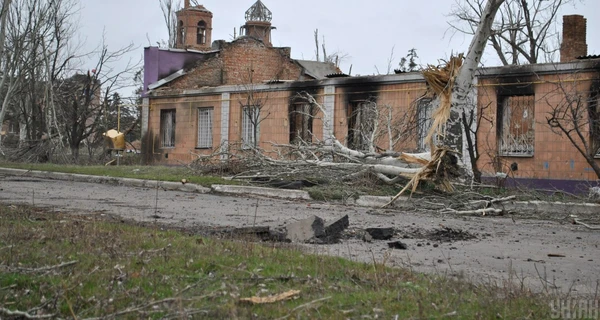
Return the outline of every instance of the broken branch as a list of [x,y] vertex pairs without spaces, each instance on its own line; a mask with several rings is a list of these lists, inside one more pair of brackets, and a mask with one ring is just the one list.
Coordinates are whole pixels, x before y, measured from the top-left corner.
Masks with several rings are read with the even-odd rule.
[[54,318],[55,316],[54,314],[44,315],[32,315],[27,312],[16,310],[11,310],[1,307],[0,308],[0,314],[2,314],[9,317],[22,317],[28,319],[45,319]]

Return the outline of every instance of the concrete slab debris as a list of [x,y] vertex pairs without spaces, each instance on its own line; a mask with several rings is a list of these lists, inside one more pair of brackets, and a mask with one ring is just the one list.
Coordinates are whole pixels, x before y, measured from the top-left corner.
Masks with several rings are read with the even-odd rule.
[[316,216],[311,217],[288,224],[286,228],[287,233],[286,238],[293,242],[305,242],[314,241],[318,238],[325,236],[325,224],[323,219]]

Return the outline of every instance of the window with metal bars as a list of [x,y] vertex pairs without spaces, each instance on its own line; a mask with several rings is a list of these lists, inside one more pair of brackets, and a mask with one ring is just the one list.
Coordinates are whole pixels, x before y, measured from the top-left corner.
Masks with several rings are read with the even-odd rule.
[[244,149],[248,149],[257,147],[258,143],[259,130],[260,122],[260,111],[259,107],[255,106],[244,106],[242,109],[242,133],[241,131],[242,147]]
[[212,144],[213,138],[212,134],[213,118],[213,108],[198,108],[198,131],[197,148],[205,149],[212,148]]
[[160,117],[161,121],[160,122],[160,126],[161,146],[164,148],[170,148],[175,147],[176,118],[176,111],[173,109],[169,110],[161,110]]
[[501,97],[499,100],[500,109],[498,114],[500,126],[499,145],[499,152],[501,156],[534,156],[535,135],[534,126],[534,111],[535,99],[534,95],[523,95],[521,96],[511,96]]
[[[426,138],[432,126],[433,122],[432,115],[433,117],[434,106],[431,99],[425,98],[419,100],[417,106],[417,125],[418,139],[417,143],[418,151],[423,152],[430,151],[430,145],[427,145]],[[434,136],[434,144],[436,141],[437,136]]]

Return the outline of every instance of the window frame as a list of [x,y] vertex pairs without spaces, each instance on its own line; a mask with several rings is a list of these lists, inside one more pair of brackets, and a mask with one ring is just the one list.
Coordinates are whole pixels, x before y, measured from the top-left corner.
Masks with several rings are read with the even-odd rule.
[[[497,124],[497,145],[499,157],[511,157],[530,158],[535,156],[535,94],[516,94],[514,95],[504,95],[498,97]],[[514,137],[512,133],[506,133],[506,130],[512,131],[518,128],[511,124],[511,119],[515,119],[513,113],[520,110],[520,114],[529,113],[521,117],[526,118],[531,118],[528,122],[529,127],[527,131],[520,132],[518,136]],[[527,99],[529,100],[519,101],[514,105],[510,105],[512,99]],[[524,146],[526,150],[515,151],[517,145]],[[509,138],[513,139],[512,143],[505,141]],[[518,105],[525,102],[531,105]],[[522,144],[513,144],[521,140]],[[511,151],[505,150],[512,146]],[[531,134],[529,140],[526,136]],[[521,125],[526,124],[522,120]],[[517,110],[514,108],[521,108]]]
[[[197,134],[196,149],[213,149],[213,137],[214,111],[214,107],[198,107],[197,110]],[[201,119],[202,115],[207,115],[207,119]],[[202,134],[206,135],[205,137],[201,137]]]
[[197,25],[196,42],[196,44],[201,45],[206,44],[206,33],[207,25],[205,21],[204,20],[200,20]]
[[[351,102],[349,109],[347,120],[347,128],[348,134],[346,140],[347,147],[357,151],[368,152],[368,144],[365,138],[369,131],[362,132],[365,127],[370,125],[364,122],[362,118],[365,118],[365,111],[370,108],[377,108],[376,102],[368,99],[364,100],[356,100]],[[369,115],[373,118],[367,120],[372,122],[372,127],[370,133],[372,134],[375,129],[374,126],[377,116],[375,113]]]
[[185,35],[186,37],[185,27],[183,21],[184,20],[179,20],[178,24],[177,33],[179,37],[179,41],[178,41],[181,45],[185,44]]
[[[255,148],[259,146],[260,140],[260,106],[250,106],[248,105],[241,108],[241,134],[240,136],[242,144],[242,149],[246,150]],[[253,124],[251,117],[250,112],[254,112],[254,118],[255,124]],[[256,131],[253,129],[256,124]],[[252,109],[252,111],[247,111],[248,109]]]
[[[161,148],[166,149],[171,149],[176,147],[176,109],[160,109],[160,144]],[[172,131],[170,136],[166,135],[167,128],[166,127],[168,119],[167,118],[167,114],[171,114],[171,127],[169,131]],[[169,144],[165,144],[166,140],[171,140]]]
[[[429,145],[427,145],[425,140],[434,122],[433,118],[433,114],[435,111],[435,107],[433,103],[433,99],[429,98],[423,98],[417,102],[417,150],[420,152],[424,152],[431,151]],[[437,141],[437,136],[434,134],[433,141],[434,145]]]
[[[299,137],[305,142],[311,143],[313,135],[313,127],[316,108],[315,106],[307,102],[295,102],[290,105],[290,109],[288,114],[289,132],[289,143],[294,144],[298,143],[298,139]],[[300,130],[298,130],[297,123],[300,123]]]

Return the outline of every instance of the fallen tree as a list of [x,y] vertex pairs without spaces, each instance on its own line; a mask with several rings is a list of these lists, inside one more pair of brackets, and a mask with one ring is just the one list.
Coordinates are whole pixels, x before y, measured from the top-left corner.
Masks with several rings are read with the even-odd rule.
[[[231,145],[220,149],[214,155],[200,156],[198,162],[203,163],[217,155],[224,156],[222,149],[227,151],[225,157],[243,164],[248,169],[236,177],[252,178],[290,175],[306,169],[314,170],[318,169],[342,171],[342,178],[354,177],[361,174],[371,173],[386,183],[395,183],[404,178],[412,178],[389,205],[409,188],[414,192],[421,181],[432,181],[441,191],[450,192],[454,190],[451,180],[465,175],[461,153],[463,133],[463,115],[472,111],[477,107],[469,103],[467,98],[471,90],[474,76],[489,37],[496,12],[504,0],[489,0],[485,8],[480,23],[466,55],[453,56],[444,66],[427,68],[423,73],[428,84],[429,94],[436,102],[438,107],[433,116],[433,125],[426,139],[432,152],[418,154],[386,151],[377,153],[376,142],[380,138],[376,133],[382,126],[379,115],[379,107],[372,102],[374,115],[368,118],[367,132],[359,137],[361,143],[366,141],[368,145],[364,151],[352,149],[342,143],[330,132],[328,137],[323,141],[318,141],[313,135],[310,142],[298,138],[297,144],[281,145],[274,145],[275,149],[270,155],[257,148],[250,150],[234,150]],[[298,97],[318,109],[325,128],[332,128],[332,119],[328,119],[326,109],[310,93],[301,93]],[[388,132],[388,137],[391,142],[393,137],[390,129],[393,123],[390,118],[383,126]],[[439,146],[433,143],[436,136]],[[317,117],[310,113],[308,117]],[[277,168],[271,172],[270,168]]]

